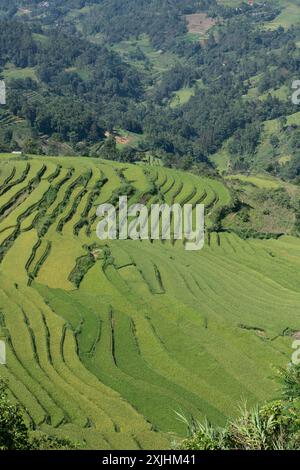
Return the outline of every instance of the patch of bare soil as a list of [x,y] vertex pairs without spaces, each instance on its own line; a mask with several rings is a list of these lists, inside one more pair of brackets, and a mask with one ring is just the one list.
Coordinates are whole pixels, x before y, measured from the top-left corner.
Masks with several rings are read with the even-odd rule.
[[213,26],[216,24],[215,20],[209,17],[204,13],[196,13],[194,14],[186,15],[186,19],[188,24],[188,29],[189,33],[193,33],[201,35],[205,35],[208,30]]
[[111,134],[110,132],[106,131],[104,136],[108,138],[112,134],[115,139],[117,144],[126,145],[128,145],[132,140],[133,139],[129,136],[122,136],[115,132]]

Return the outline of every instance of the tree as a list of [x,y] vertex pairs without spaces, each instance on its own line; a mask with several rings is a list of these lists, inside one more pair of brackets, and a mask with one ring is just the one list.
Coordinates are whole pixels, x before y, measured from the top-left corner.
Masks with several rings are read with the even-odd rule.
[[67,439],[59,439],[54,436],[50,436],[43,433],[32,433],[26,425],[20,405],[12,403],[8,398],[7,389],[7,384],[0,379],[0,450],[31,450],[72,449],[76,448],[76,445]]
[[109,136],[106,140],[101,148],[100,152],[100,156],[105,159],[113,160],[117,160],[118,153],[116,144],[116,140],[113,136]]
[[5,383],[0,382],[0,450],[26,450],[29,446],[29,437],[28,430],[24,422],[22,414],[19,405],[14,405],[8,400]]
[[279,146],[280,142],[279,138],[274,134],[272,134],[270,138],[270,144],[275,148],[277,148]]

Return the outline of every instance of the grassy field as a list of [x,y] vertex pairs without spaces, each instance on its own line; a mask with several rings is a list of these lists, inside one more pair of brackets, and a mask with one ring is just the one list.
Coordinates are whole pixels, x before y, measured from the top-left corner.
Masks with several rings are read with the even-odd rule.
[[[267,0],[270,2],[280,6],[282,10],[278,16],[272,21],[265,24],[265,28],[274,30],[281,26],[282,27],[287,29],[293,25],[299,23],[300,5],[300,0]],[[242,0],[219,0],[219,3],[232,8],[238,7],[242,2]],[[254,0],[254,4],[259,2]]]
[[137,48],[141,50],[153,71],[155,77],[155,74],[159,75],[163,72],[168,70],[178,62],[180,61],[178,57],[173,54],[169,52],[164,52],[160,50],[155,50],[152,46],[149,38],[147,35],[143,35],[142,37],[137,40],[122,41],[116,45],[113,46],[113,49],[122,56],[122,58],[143,71],[145,67],[145,61],[143,60],[136,59],[134,55],[136,54]]
[[175,92],[174,93],[170,103],[170,106],[173,108],[180,106],[188,102],[191,97],[195,94],[195,88],[193,87],[189,87],[181,89],[179,91]]
[[279,3],[282,9],[281,13],[271,22],[267,23],[266,26],[269,29],[275,29],[281,26],[286,29],[287,29],[293,25],[299,23],[300,7],[300,0],[280,0]]
[[207,232],[204,250],[197,252],[186,252],[181,241],[101,241],[95,236],[97,204],[114,200],[117,189],[126,183],[132,186],[131,202],[154,202],[206,204],[206,227],[211,226],[215,210],[230,203],[230,193],[224,182],[154,166],[118,164],[95,159],[64,157],[32,157],[25,161],[6,155],[0,155],[0,336],[7,338],[7,366],[0,369],[0,375],[8,380],[11,397],[22,405],[28,422],[51,434],[69,437],[85,448],[122,449],[142,448],[155,449],[167,448],[173,440],[185,435],[184,426],[176,419],[176,412],[221,424],[237,412],[237,405],[244,398],[252,405],[275,396],[278,388],[274,378],[274,367],[284,365],[290,361],[292,334],[300,329],[299,312],[300,302],[299,274],[300,262],[300,241],[287,235],[277,240],[241,240],[236,234]]
[[17,79],[23,79],[30,78],[34,80],[37,80],[36,74],[34,68],[29,67],[17,69],[14,65],[9,65],[4,69],[3,73],[4,77],[6,80]]
[[271,177],[261,176],[260,175],[256,176],[246,176],[241,174],[237,174],[235,175],[231,175],[226,178],[229,179],[235,179],[244,182],[253,184],[259,188],[274,189],[281,187],[277,179]]

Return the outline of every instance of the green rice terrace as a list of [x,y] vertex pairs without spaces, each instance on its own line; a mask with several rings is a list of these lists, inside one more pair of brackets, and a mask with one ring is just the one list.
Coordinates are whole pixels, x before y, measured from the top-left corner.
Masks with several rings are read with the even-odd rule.
[[[25,159],[14,155],[1,155],[0,160],[0,336],[7,344],[7,365],[0,366],[0,377],[7,379],[11,398],[21,403],[30,427],[61,437],[68,437],[84,448],[113,449],[167,448],[186,434],[185,426],[177,419],[176,412],[202,419],[206,417],[215,424],[224,424],[226,417],[237,414],[237,404],[244,399],[251,405],[277,396],[276,369],[290,361],[292,338],[300,329],[299,311],[300,307],[300,240],[285,235],[276,240],[242,240],[235,233],[211,231],[214,210],[230,203],[230,192],[221,181],[154,166],[118,164],[91,158],[35,157]],[[154,202],[206,204],[206,244],[202,251],[185,252],[182,241],[99,241],[95,232],[98,221],[95,210],[100,203],[117,201],[119,194],[127,194],[130,202],[142,202],[149,206]]]

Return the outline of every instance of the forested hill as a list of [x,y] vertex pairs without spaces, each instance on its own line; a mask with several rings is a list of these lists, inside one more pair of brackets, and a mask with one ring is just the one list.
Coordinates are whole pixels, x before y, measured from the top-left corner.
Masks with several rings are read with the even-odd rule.
[[295,179],[300,173],[298,110],[290,99],[292,81],[298,78],[300,66],[300,28],[297,24],[298,0],[286,1],[254,2],[253,6],[235,1],[195,0],[126,0],[59,0],[47,1],[13,0],[8,3],[0,0],[0,70],[7,83],[8,95],[7,106],[0,109],[0,150],[7,151],[21,149],[28,153],[65,154],[82,154],[126,161],[149,158],[159,158],[167,165],[187,169],[196,166],[210,173],[214,171],[213,166],[222,159],[221,167],[231,171],[261,170],[289,179]]

